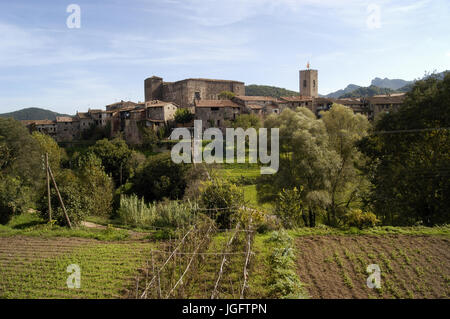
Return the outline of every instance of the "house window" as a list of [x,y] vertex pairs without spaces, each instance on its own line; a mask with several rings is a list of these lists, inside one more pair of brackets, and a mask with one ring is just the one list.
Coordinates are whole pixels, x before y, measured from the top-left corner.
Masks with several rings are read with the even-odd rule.
[[305,79],[303,82],[303,87],[306,88],[307,86],[307,82]]
[[217,111],[220,109],[217,107],[211,107],[211,111]]
[[195,92],[195,99],[200,100],[201,99],[200,94],[200,92]]

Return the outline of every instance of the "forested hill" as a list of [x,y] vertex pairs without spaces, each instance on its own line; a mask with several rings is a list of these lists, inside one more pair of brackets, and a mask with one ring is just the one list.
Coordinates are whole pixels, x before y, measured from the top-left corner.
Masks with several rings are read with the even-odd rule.
[[382,88],[372,85],[368,87],[361,87],[351,92],[346,93],[340,96],[340,98],[362,97],[370,97],[376,95],[382,95],[389,94],[397,92],[393,90],[388,88]]
[[11,117],[17,120],[43,120],[47,119],[51,120],[55,120],[57,116],[69,116],[69,115],[57,113],[49,110],[38,108],[27,108],[8,113],[0,114],[0,117],[5,117],[3,118]]
[[269,96],[273,97],[278,98],[282,96],[295,96],[300,94],[298,92],[289,90],[282,88],[271,86],[262,85],[258,85],[252,84],[253,85],[249,85],[245,86],[245,95],[248,96]]

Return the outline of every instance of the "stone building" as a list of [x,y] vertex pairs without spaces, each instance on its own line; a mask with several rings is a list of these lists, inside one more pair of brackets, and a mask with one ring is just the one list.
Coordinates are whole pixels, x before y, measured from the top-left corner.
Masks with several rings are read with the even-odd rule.
[[309,69],[309,64],[307,70],[301,70],[300,73],[300,79],[299,83],[300,85],[300,89],[299,91],[301,96],[315,97],[316,99],[319,95],[318,94],[318,71],[316,70]]
[[241,113],[241,106],[234,102],[230,100],[198,100],[195,104],[195,118],[198,120],[202,120],[203,129],[211,128],[209,127],[225,128],[227,121],[233,120]]
[[165,102],[157,100],[152,101],[148,101],[145,103],[146,115],[146,126],[154,128],[155,130],[163,126],[169,122],[174,120],[176,111],[179,107],[175,103],[169,102]]
[[59,142],[67,142],[79,138],[80,131],[79,126],[79,119],[76,117],[69,117],[65,116],[63,117],[56,117],[56,131],[57,129],[56,140]]
[[224,91],[229,91],[234,93],[237,95],[245,95],[245,84],[242,82],[228,80],[200,79],[191,78],[175,82],[164,82],[162,78],[154,76],[144,80],[145,101],[158,100],[173,102],[182,107],[190,107],[194,106],[196,100],[218,100],[218,95]]

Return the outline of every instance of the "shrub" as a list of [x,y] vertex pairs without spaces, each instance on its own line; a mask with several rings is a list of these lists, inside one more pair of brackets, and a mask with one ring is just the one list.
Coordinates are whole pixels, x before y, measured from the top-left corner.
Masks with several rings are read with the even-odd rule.
[[200,199],[203,207],[207,209],[214,216],[219,228],[230,228],[233,221],[233,216],[243,204],[244,200],[244,194],[236,185],[224,180],[215,179],[215,180],[206,182],[202,188]]
[[295,255],[293,249],[293,239],[284,231],[274,231],[267,240],[267,243],[274,245],[273,252],[269,256],[270,275],[268,280],[269,288],[269,293],[271,298],[292,298],[296,299],[302,297],[303,293],[301,283],[295,271]]
[[134,195],[128,196],[122,195],[120,199],[120,207],[118,211],[118,216],[123,223],[135,226],[174,227],[187,224],[193,221],[198,207],[195,203],[189,202],[182,203],[175,201],[171,201],[149,204],[145,203],[144,199]]
[[104,171],[100,159],[91,153],[89,153],[79,158],[79,175],[83,194],[86,199],[88,206],[88,215],[104,216],[108,216],[112,214],[113,191],[113,184],[112,180]]
[[183,124],[190,123],[194,118],[194,114],[187,108],[180,108],[176,110],[175,115],[175,121],[178,123]]
[[301,198],[301,193],[303,188],[298,189],[295,187],[292,189],[283,189],[279,194],[278,200],[276,204],[276,213],[280,218],[285,228],[292,228],[300,225],[302,216],[303,206]]
[[22,185],[21,181],[17,178],[9,176],[0,176],[0,224],[4,224],[8,223],[11,219],[13,215],[23,213],[29,206],[31,202],[32,194],[28,187]]
[[376,216],[376,215],[371,212],[364,212],[360,209],[352,209],[345,215],[346,223],[347,225],[351,227],[356,227],[360,229],[372,227],[376,226],[376,224],[380,222],[379,221]]
[[[78,177],[70,170],[63,170],[56,178],[57,185],[68,215],[72,225],[79,225],[82,220],[89,214],[89,196],[84,193],[82,184]],[[51,192],[52,218],[57,224],[62,226],[67,225],[64,213],[58,198],[55,188],[51,187]],[[48,202],[46,190],[39,202],[39,214],[44,220],[48,220]]]
[[171,158],[170,153],[163,153],[149,158],[145,163],[136,173],[136,174],[132,180],[132,192],[148,201],[162,200],[164,198],[175,199],[179,199],[183,197],[187,184],[186,176],[188,169],[187,165],[174,163]]

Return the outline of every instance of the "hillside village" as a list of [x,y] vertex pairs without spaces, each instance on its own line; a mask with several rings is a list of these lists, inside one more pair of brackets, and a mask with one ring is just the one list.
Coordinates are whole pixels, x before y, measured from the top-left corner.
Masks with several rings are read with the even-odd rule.
[[[300,107],[306,107],[320,117],[320,112],[329,110],[333,103],[341,104],[351,108],[354,112],[365,115],[369,120],[373,120],[381,113],[395,112],[403,102],[405,93],[395,93],[388,95],[378,95],[371,97],[349,98],[330,98],[320,97],[318,93],[318,71],[308,68],[300,71],[299,81],[300,95],[276,98],[268,96],[245,96],[245,83],[238,81],[190,78],[174,82],[164,82],[162,78],[155,76],[145,79],[144,84],[145,102],[122,101],[105,106],[105,109],[90,109],[86,112],[77,112],[75,116],[57,116],[55,120],[41,120],[21,121],[32,131],[37,131],[45,133],[55,138],[59,142],[69,142],[80,139],[83,132],[93,127],[105,128],[113,138],[120,133],[129,144],[139,144],[142,140],[141,127],[147,127],[156,130],[163,127],[173,128],[177,125],[192,126],[192,123],[183,124],[175,123],[175,114],[177,109],[186,108],[193,114],[196,120],[202,120],[203,128],[214,127],[224,129],[229,121],[242,114],[254,114],[262,118],[272,114],[280,114],[285,108],[293,109]],[[231,99],[220,99],[220,94],[224,92],[232,92]]]

